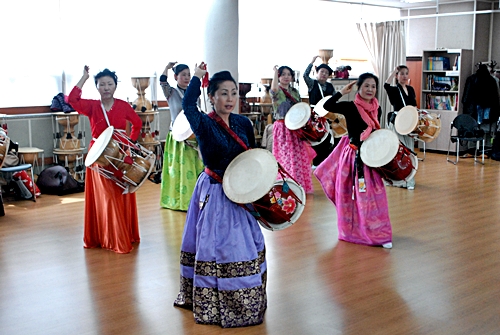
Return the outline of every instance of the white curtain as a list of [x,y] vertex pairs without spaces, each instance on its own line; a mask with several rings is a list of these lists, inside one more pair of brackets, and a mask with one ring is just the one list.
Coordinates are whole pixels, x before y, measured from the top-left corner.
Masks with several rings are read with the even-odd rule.
[[387,113],[391,111],[392,107],[384,90],[383,85],[393,70],[399,65],[405,64],[406,60],[405,25],[404,21],[387,21],[389,22],[367,23],[357,23],[357,27],[370,53],[374,70],[379,79],[379,88],[378,95],[379,101],[382,111],[381,126],[385,128]]

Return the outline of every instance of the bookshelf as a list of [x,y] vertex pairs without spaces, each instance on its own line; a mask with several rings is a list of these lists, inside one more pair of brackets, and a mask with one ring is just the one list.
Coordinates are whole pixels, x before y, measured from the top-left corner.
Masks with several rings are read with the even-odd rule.
[[449,133],[451,123],[456,116],[462,113],[461,95],[464,89],[466,79],[472,74],[472,50],[464,49],[440,49],[436,50],[423,50],[422,67],[421,102],[420,109],[426,110],[430,113],[438,113],[441,117],[441,131],[438,137],[432,142],[426,144],[426,148],[431,150],[444,151],[448,151]]

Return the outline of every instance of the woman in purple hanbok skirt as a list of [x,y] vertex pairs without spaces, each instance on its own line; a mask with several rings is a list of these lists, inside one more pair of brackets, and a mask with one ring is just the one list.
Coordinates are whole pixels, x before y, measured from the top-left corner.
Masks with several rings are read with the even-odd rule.
[[196,102],[200,94],[200,79],[206,74],[204,62],[196,70],[183,99],[183,108],[186,116],[197,139],[206,169],[199,176],[188,208],[181,249],[181,272],[180,291],[173,305],[193,311],[195,322],[202,324],[215,324],[225,328],[255,325],[262,323],[267,304],[265,247],[263,235],[256,219],[242,207],[227,198],[220,182],[228,165],[234,158],[245,150],[230,134],[226,127],[233,131],[247,147],[255,147],[255,139],[252,125],[248,118],[231,112],[239,101],[236,82],[228,71],[219,72],[212,76],[208,88],[208,95],[215,110],[208,115],[198,110]]
[[[349,135],[343,137],[330,156],[317,167],[314,173],[320,182],[326,195],[336,207],[338,221],[339,239],[345,241],[359,244],[392,248],[392,230],[390,222],[388,206],[383,179],[376,170],[363,164],[359,156],[359,148],[372,132],[381,128],[378,120],[381,112],[376,96],[378,85],[378,78],[372,74],[367,73],[360,75],[357,83],[353,82],[347,85],[324,104],[324,108],[330,112],[342,114],[345,116]],[[355,83],[359,87],[354,101],[337,102],[343,96],[351,91]]]

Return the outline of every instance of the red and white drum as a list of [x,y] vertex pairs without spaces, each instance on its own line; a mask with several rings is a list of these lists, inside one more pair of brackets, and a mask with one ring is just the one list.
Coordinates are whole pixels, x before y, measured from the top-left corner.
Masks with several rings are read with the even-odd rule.
[[329,133],[329,129],[327,126],[327,122],[323,115],[319,115],[316,113],[312,112],[310,106],[304,102],[299,102],[292,106],[286,114],[285,117],[285,126],[289,129],[297,132],[299,137],[305,140],[318,144],[325,140]]
[[413,178],[418,170],[418,159],[410,150],[400,143],[396,135],[393,131],[385,129],[380,129],[371,133],[369,137],[363,142],[360,148],[360,156],[365,165],[376,169],[384,178],[392,181],[395,186]]
[[[234,202],[243,205],[257,220],[262,227],[269,230],[283,230],[296,222],[302,213],[306,202],[306,196],[302,187],[290,178],[286,178],[286,173],[279,165],[274,157],[267,149],[251,149],[240,154],[231,162],[225,172],[222,185],[226,196]],[[282,180],[276,181],[278,173],[282,176]]]
[[115,130],[113,126],[110,126],[96,139],[85,160],[85,165],[94,170],[106,178],[113,180],[118,186],[124,189],[124,193],[133,193],[143,184],[151,172],[155,165],[155,154],[137,143],[134,143],[123,131]]

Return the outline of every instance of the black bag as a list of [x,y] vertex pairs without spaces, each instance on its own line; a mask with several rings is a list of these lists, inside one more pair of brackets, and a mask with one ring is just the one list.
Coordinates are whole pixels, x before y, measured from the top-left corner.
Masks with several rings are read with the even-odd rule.
[[67,169],[62,166],[57,165],[55,166],[49,167],[43,170],[38,177],[37,184],[40,189],[42,193],[49,194],[58,195],[60,196],[84,191],[84,183],[76,180],[69,174]]

